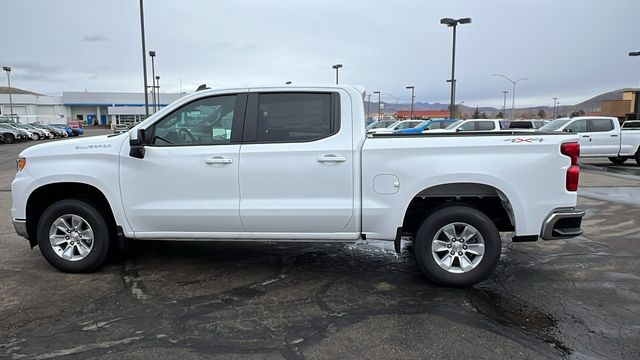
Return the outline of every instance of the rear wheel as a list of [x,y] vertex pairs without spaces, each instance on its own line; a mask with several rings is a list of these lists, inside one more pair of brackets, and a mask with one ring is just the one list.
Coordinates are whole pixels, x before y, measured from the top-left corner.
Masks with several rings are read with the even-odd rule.
[[611,163],[618,164],[622,164],[626,162],[628,158],[626,157],[609,157],[608,159]]
[[483,213],[475,209],[465,206],[451,206],[442,209],[429,216],[420,227],[416,235],[414,243],[414,250],[418,266],[429,279],[438,284],[448,286],[469,286],[483,280],[489,276],[497,264],[501,251],[501,241],[499,233],[493,222]]
[[37,233],[37,239],[41,252],[47,261],[57,269],[65,272],[78,273],[91,272],[96,270],[104,263],[109,251],[109,231],[107,223],[98,210],[89,202],[75,200],[63,200],[55,203],[47,208],[42,215],[38,224]]
[[640,167],[640,148],[639,148],[635,155],[635,160],[638,166],[639,165]]
[[14,142],[15,140],[15,136],[12,134],[6,133],[8,134],[4,134],[3,138],[5,143],[10,144]]

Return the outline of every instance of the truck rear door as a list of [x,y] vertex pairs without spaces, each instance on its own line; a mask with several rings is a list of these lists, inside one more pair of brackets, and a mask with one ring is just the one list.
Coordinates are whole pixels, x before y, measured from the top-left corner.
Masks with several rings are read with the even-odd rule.
[[[257,233],[335,233],[344,231],[354,216],[354,179],[351,123],[341,124],[340,95],[336,92],[281,92],[271,92],[263,91],[251,93],[248,100],[240,157],[240,215],[245,231]],[[343,112],[347,117],[351,112]]]

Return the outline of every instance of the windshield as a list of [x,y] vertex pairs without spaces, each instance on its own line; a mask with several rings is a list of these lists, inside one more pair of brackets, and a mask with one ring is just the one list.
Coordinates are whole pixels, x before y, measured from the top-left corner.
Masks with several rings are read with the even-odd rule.
[[450,130],[454,129],[462,123],[463,123],[463,120],[459,120],[455,122],[445,128],[446,130]]
[[568,119],[563,119],[559,120],[555,120],[539,128],[540,131],[556,131],[566,124],[571,120]]

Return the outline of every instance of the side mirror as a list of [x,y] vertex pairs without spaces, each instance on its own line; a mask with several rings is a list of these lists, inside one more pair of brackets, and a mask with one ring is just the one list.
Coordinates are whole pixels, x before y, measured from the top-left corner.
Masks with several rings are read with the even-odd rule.
[[130,138],[129,145],[130,143],[130,151],[129,155],[136,158],[143,159],[145,154],[145,129],[139,129],[137,133],[137,139]]
[[573,131],[573,130],[569,128],[565,128],[567,129],[564,129],[565,132],[572,133]]

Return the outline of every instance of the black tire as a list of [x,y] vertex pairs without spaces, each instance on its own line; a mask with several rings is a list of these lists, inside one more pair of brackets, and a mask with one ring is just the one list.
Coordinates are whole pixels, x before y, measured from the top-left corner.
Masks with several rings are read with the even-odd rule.
[[636,153],[634,157],[635,157],[635,160],[638,166],[640,166],[640,148],[639,148]]
[[609,157],[608,160],[612,163],[620,165],[626,162],[629,159],[626,157]]
[[15,140],[15,136],[12,134],[4,134],[3,136],[5,144],[10,144],[14,142]]
[[[425,276],[438,285],[458,287],[470,286],[487,278],[496,266],[501,254],[501,240],[500,235],[494,223],[483,213],[470,207],[462,205],[455,205],[440,209],[424,220],[415,237],[414,244],[414,252],[418,266]],[[479,232],[484,242],[484,254],[475,267],[467,272],[455,273],[443,269],[436,261],[432,252],[432,245],[439,230],[451,223],[462,223],[470,225]],[[453,262],[457,261],[460,266],[459,259]]]
[[[84,273],[96,271],[105,261],[109,252],[110,239],[109,238],[109,228],[106,221],[93,204],[84,201],[72,199],[73,200],[64,200],[54,203],[46,209],[40,218],[37,229],[37,241],[41,252],[45,258],[49,263],[60,271],[72,273]],[[78,215],[85,220],[91,227],[93,231],[93,247],[87,256],[81,260],[73,261],[64,259],[56,253],[49,241],[49,231],[54,221],[60,217],[67,214]]]

